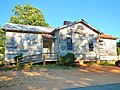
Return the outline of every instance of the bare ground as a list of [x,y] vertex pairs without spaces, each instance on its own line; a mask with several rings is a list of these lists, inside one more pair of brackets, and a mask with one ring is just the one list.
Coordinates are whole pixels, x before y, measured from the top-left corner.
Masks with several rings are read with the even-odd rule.
[[67,70],[59,69],[61,70],[56,69],[50,70],[45,69],[33,70],[29,71],[31,70],[25,71],[26,70],[18,71],[6,71],[8,72],[2,71],[0,73],[0,90],[57,90],[71,88],[84,87],[96,85],[101,85],[115,83],[120,83],[120,69],[119,67],[111,66],[81,66],[80,68],[76,69]]

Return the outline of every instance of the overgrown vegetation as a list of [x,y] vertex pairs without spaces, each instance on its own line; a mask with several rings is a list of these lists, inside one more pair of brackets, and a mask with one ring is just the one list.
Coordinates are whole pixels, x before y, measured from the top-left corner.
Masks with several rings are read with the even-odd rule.
[[74,63],[76,59],[74,54],[70,53],[68,53],[64,56],[62,56],[60,57],[61,61],[60,59],[60,64],[63,65],[73,66]]

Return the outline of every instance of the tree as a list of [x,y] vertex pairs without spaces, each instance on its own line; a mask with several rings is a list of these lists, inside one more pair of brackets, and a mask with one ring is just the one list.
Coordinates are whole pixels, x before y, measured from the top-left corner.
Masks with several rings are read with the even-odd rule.
[[5,43],[6,39],[5,35],[5,31],[3,31],[0,27],[0,54],[4,54],[5,48]]
[[20,24],[29,25],[42,26],[49,27],[49,24],[45,22],[45,20],[44,16],[41,11],[41,10],[38,9],[34,7],[29,4],[24,4],[26,5],[22,6],[19,4],[12,9],[13,14],[10,18],[10,22],[9,20],[10,23]]
[[117,41],[117,54],[120,55],[120,39],[118,43]]
[[117,47],[120,47],[120,39],[117,43]]

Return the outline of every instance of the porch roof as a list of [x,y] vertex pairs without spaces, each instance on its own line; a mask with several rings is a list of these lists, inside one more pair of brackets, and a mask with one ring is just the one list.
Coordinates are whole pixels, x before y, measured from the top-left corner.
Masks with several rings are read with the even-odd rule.
[[43,38],[52,39],[52,36],[48,34],[43,34],[43,36],[42,34]]
[[112,36],[108,34],[100,34],[100,38],[107,39],[112,39],[116,40],[118,38],[113,36]]
[[5,24],[2,28],[4,30],[11,32],[19,32],[32,33],[51,33],[55,28],[44,27],[40,26],[34,26],[26,25],[18,24],[9,23]]

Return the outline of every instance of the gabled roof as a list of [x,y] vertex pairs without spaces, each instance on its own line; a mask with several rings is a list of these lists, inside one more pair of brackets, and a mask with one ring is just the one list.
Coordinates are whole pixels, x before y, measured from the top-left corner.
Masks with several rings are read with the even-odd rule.
[[18,24],[9,23],[5,24],[2,28],[4,30],[12,32],[25,32],[28,33],[26,32],[33,33],[50,33],[56,28],[51,28],[39,26],[34,26],[26,25]]
[[116,40],[118,38],[107,34],[100,34],[100,38],[105,39],[112,39]]
[[58,30],[60,30],[71,26],[76,24],[80,23],[84,25],[92,30],[97,33],[104,33],[99,30],[95,28],[91,25],[86,22],[86,21],[82,19],[80,20],[79,20],[67,25],[64,25],[55,29],[52,33],[54,33]]

